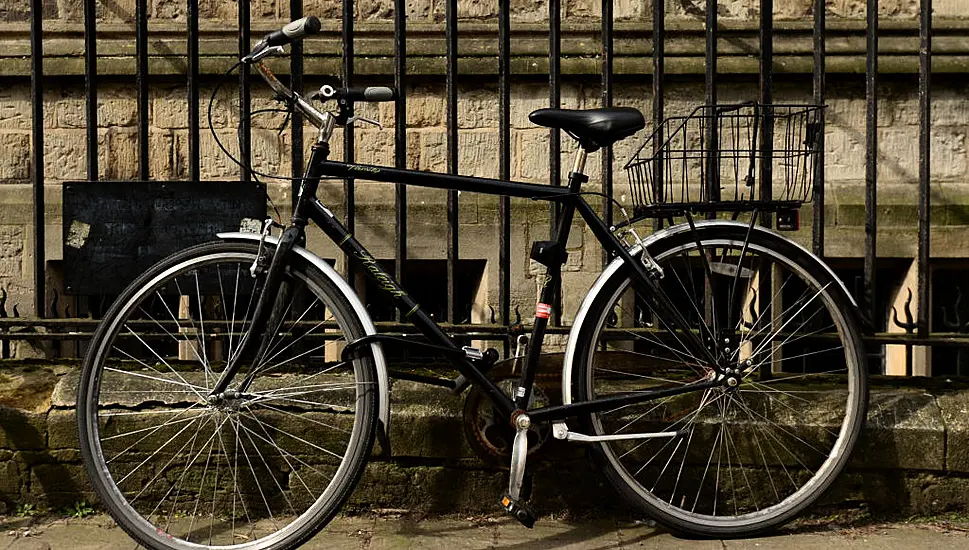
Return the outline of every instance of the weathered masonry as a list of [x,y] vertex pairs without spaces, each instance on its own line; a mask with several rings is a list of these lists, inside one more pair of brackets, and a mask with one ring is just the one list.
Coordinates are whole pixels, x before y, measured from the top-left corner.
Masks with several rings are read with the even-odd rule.
[[[8,295],[4,311],[23,319],[2,321],[4,330],[17,330],[9,355],[72,354],[112,296],[73,292],[66,286],[63,236],[72,223],[61,215],[64,184],[87,181],[249,180],[221,150],[208,125],[228,151],[264,174],[300,174],[313,131],[297,123],[280,132],[285,116],[271,112],[249,118],[246,113],[275,106],[266,88],[247,75],[231,76],[207,108],[218,81],[254,39],[303,13],[324,18],[324,33],[295,47],[303,55],[277,61],[275,69],[306,91],[339,78],[354,84],[392,84],[404,90],[396,105],[358,106],[358,114],[383,122],[385,129],[358,125],[334,150],[362,162],[561,184],[571,139],[530,124],[526,114],[539,107],[636,106],[655,123],[701,103],[746,101],[826,103],[823,170],[813,207],[803,209],[797,239],[823,256],[847,282],[874,322],[873,370],[949,375],[968,374],[969,291],[963,275],[969,254],[969,181],[966,137],[969,130],[969,16],[962,0],[791,0],[565,1],[391,0],[214,2],[210,0],[33,0],[29,3],[1,0],[0,11],[0,285]],[[539,272],[526,255],[530,241],[547,238],[553,213],[539,203],[355,181],[333,181],[321,187],[322,197],[382,261],[389,262],[441,319],[482,325],[480,331],[501,334],[501,326],[530,315]],[[566,325],[603,262],[592,236],[573,230],[559,319]],[[590,186],[628,204],[623,164],[644,137],[638,135],[614,146],[590,172]],[[291,181],[260,178],[284,218],[292,196]],[[310,244],[346,270],[344,257],[311,240]],[[393,321],[394,315],[374,305],[377,320]],[[623,215],[604,201],[604,215],[616,220]],[[366,294],[363,279],[348,273]]]

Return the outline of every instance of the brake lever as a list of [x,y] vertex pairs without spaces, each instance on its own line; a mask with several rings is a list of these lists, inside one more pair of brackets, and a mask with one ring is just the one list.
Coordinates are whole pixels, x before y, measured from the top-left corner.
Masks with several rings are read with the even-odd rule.
[[283,46],[270,46],[272,47],[267,47],[245,57],[242,61],[248,63],[255,63],[271,55],[280,55],[285,53],[285,50]]
[[348,119],[347,124],[348,125],[352,124],[353,122],[358,121],[366,123],[371,124],[378,127],[379,129],[383,130],[384,128],[382,124],[379,121],[359,116],[353,116]]

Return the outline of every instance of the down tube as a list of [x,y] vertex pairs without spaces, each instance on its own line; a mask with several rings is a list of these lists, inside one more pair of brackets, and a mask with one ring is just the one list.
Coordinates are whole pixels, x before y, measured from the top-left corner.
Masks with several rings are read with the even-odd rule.
[[[403,313],[403,318],[409,321],[425,336],[433,343],[458,350],[457,346],[421,308],[417,302],[402,288],[394,277],[387,273],[371,255],[318,199],[314,198],[311,204],[310,217],[324,232],[333,241],[350,257],[357,261],[364,272],[376,283],[378,287],[392,297],[395,305]],[[468,361],[463,359],[452,359],[452,364],[489,397],[492,403],[502,415],[508,418],[514,409],[514,402],[499,389],[479,370]]]

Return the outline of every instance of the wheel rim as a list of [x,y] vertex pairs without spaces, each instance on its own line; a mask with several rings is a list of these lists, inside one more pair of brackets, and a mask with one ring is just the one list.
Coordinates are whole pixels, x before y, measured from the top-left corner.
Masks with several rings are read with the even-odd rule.
[[[247,361],[229,389],[244,390],[212,404],[208,393],[246,332],[255,302],[254,281],[247,271],[254,258],[252,253],[222,252],[184,260],[161,272],[127,300],[106,330],[96,353],[87,409],[88,443],[98,469],[97,480],[102,499],[112,504],[144,538],[164,541],[165,546],[197,547],[266,548],[313,530],[339,503],[360,457],[373,394],[367,371],[357,363],[340,363],[339,352],[347,339],[349,321],[318,284],[299,270],[287,273],[288,301],[278,306],[279,322],[261,362]],[[259,374],[248,388],[237,386],[254,363]]]
[[[703,241],[713,283],[707,286],[706,269],[692,241],[656,256],[666,272],[662,284],[699,335],[732,349],[719,355],[734,358],[724,363],[740,370],[738,388],[707,390],[601,413],[592,416],[592,428],[599,434],[681,431],[683,437],[602,443],[600,447],[621,482],[666,519],[709,528],[754,529],[783,522],[809,504],[839,472],[854,441],[860,398],[857,342],[850,335],[848,323],[828,289],[832,283],[822,284],[791,260],[766,247],[727,238]],[[651,331],[645,325],[655,319],[649,306],[638,300],[626,281],[617,288],[597,321],[599,340],[590,346],[585,384],[588,398],[644,387],[678,384],[717,375],[686,354],[681,344],[662,330]],[[749,280],[734,287],[716,279]],[[758,379],[769,368],[770,380]],[[735,319],[724,322],[731,308]],[[724,334],[732,341],[721,344]]]

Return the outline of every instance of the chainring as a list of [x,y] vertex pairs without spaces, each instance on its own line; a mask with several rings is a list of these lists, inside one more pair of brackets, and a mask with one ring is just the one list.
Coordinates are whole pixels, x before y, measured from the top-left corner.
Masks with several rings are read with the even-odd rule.
[[[509,424],[502,422],[485,394],[476,387],[472,387],[467,396],[463,412],[463,423],[466,436],[470,447],[484,461],[507,467],[509,463],[515,432]],[[551,431],[549,423],[534,423],[527,432],[528,442],[528,455],[530,456],[539,451],[549,439]],[[511,397],[518,386],[520,379],[512,375],[499,375],[493,380],[503,393]],[[538,385],[533,385],[532,392],[528,405],[529,409],[546,406],[550,403],[548,398]]]

